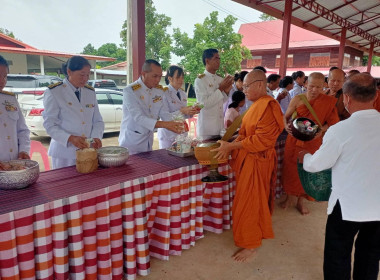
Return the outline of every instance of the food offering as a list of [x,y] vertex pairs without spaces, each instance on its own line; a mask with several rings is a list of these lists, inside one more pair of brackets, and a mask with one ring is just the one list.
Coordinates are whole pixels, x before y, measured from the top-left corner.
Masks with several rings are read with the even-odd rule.
[[201,141],[197,139],[193,139],[184,135],[178,135],[173,143],[170,148],[167,149],[167,150],[169,154],[181,157],[186,157],[195,155],[194,154],[194,147]]
[[317,126],[314,121],[310,120],[311,119],[301,117],[290,121],[292,134],[296,139],[303,141],[309,141],[313,139],[318,132],[319,130],[318,124]]
[[182,133],[185,133],[189,131],[189,127],[186,121],[185,116],[180,112],[176,112],[178,113],[174,113],[172,118],[173,120],[174,121],[180,123],[182,128]]
[[193,104],[192,107],[198,111],[198,113],[204,108],[204,104],[197,102]]
[[85,148],[83,149],[78,149],[76,152],[76,170],[80,173],[90,173],[96,171],[98,168],[98,162],[97,151],[93,148]]
[[24,188],[32,184],[37,181],[40,171],[38,162],[31,160],[12,160],[5,162],[0,162],[0,189],[7,189],[11,190],[14,189],[19,189]]

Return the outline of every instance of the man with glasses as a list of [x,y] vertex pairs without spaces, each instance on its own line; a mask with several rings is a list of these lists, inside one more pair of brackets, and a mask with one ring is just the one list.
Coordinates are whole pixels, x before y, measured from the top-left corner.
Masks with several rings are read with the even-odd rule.
[[219,141],[221,146],[213,151],[218,151],[216,158],[227,158],[232,151],[231,166],[235,172],[237,185],[235,197],[233,203],[233,232],[235,244],[241,248],[231,257],[238,262],[245,262],[256,253],[257,248],[261,246],[262,239],[274,238],[271,219],[276,179],[276,156],[275,145],[278,137],[284,128],[283,116],[280,106],[276,100],[267,94],[265,73],[260,70],[253,70],[244,78],[243,89],[245,94],[250,101],[254,102],[245,115],[237,139],[233,142]]
[[232,76],[228,75],[224,78],[216,74],[216,72],[220,66],[220,57],[217,49],[206,49],[203,53],[203,63],[206,68],[203,74],[199,75],[194,84],[197,101],[198,102],[204,105],[204,107],[200,112],[198,116],[197,133],[198,136],[203,139],[209,139],[215,136],[219,136],[222,129],[224,129],[224,114],[223,105],[228,99],[228,94],[232,86],[234,80]]

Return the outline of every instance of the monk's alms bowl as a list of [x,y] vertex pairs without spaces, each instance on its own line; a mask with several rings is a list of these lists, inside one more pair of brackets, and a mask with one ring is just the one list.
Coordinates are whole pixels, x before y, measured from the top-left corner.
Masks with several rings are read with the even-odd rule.
[[20,170],[0,171],[0,189],[4,189],[11,190],[24,188],[36,182],[39,176],[40,172],[39,168],[39,164],[37,161],[29,160],[18,160],[12,160],[5,163],[13,164],[25,166],[25,169]]
[[218,171],[218,164],[220,164],[228,162],[228,158],[224,159],[215,159],[216,152],[211,152],[211,150],[218,148],[221,144],[214,142],[208,142],[204,143],[199,143],[194,149],[194,153],[197,160],[198,160],[199,164],[208,166],[209,171],[209,175],[201,179],[201,181],[207,183],[211,183],[224,182],[229,180],[228,176],[221,175]]
[[309,141],[313,139],[314,139],[315,135],[318,133],[319,129],[318,125],[314,124],[316,123],[310,119],[302,117],[298,118],[290,121],[290,125],[292,134],[296,139],[303,141]]
[[[216,151],[212,152],[210,151],[217,148],[221,145],[220,144],[215,142],[208,142],[204,143],[201,143],[197,145],[194,149],[195,156],[199,163],[199,164],[204,165],[208,165],[212,164],[211,160],[217,153]],[[228,162],[228,158],[224,159],[220,159],[216,160],[215,158],[215,163],[220,164]]]

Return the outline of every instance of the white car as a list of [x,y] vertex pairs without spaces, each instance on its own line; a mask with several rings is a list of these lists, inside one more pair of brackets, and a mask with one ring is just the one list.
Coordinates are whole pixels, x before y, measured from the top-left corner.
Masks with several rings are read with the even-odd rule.
[[60,77],[55,76],[37,75],[11,74],[7,74],[7,82],[4,90],[14,93],[18,99],[19,103],[29,101],[35,100],[41,97],[49,85],[63,81]]
[[[105,133],[112,132],[116,132],[120,131],[120,128],[122,116],[122,105],[123,97],[122,92],[117,91],[113,90],[101,89],[95,89],[97,100],[99,105],[99,109],[103,119],[105,126]],[[42,112],[44,111],[43,104],[43,97],[38,98],[38,99],[30,101],[20,102],[20,106],[25,118],[28,127],[33,135],[38,136],[49,136],[43,126],[43,121]]]

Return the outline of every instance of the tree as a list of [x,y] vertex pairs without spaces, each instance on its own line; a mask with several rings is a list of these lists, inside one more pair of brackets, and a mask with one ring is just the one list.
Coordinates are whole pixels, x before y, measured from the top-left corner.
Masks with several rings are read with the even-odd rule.
[[105,67],[106,66],[125,61],[126,53],[125,49],[121,47],[116,47],[118,46],[114,43],[107,43],[102,45],[99,49],[95,49],[95,47],[90,43],[86,45],[81,53],[83,54],[92,55],[111,57],[116,58],[116,61],[101,62],[97,62],[97,68]]
[[15,37],[12,31],[8,31],[10,30],[4,28],[0,28],[0,33],[4,34],[10,37],[15,39]]
[[195,26],[193,38],[190,38],[186,32],[182,33],[179,28],[174,29],[173,37],[174,41],[173,53],[183,58],[180,63],[184,68],[187,74],[184,81],[193,83],[198,74],[203,73],[204,69],[204,66],[202,62],[202,55],[204,50],[210,48],[215,48],[219,50],[221,60],[221,64],[218,73],[223,76],[227,73],[233,74],[241,69],[241,61],[251,57],[250,51],[244,46],[242,46],[242,35],[234,32],[232,27],[237,19],[229,14],[222,22],[218,22],[218,12],[214,11],[204,20],[203,24],[196,24]]
[[[146,59],[154,59],[160,62],[163,69],[167,69],[169,65],[171,57],[171,47],[172,41],[171,37],[167,32],[167,28],[171,26],[171,18],[163,14],[158,14],[152,0],[145,0],[145,33],[146,39],[145,43]],[[120,34],[125,50],[127,47],[127,40],[126,36],[127,32],[127,21],[125,21],[122,27]]]
[[84,47],[83,51],[81,52],[82,54],[93,55],[97,55],[97,51],[94,46],[90,43],[88,45]]
[[[373,56],[372,59],[372,66],[380,66],[380,57],[378,56]],[[368,65],[368,56],[363,56],[363,64],[364,66]]]
[[262,13],[259,18],[261,21],[267,21],[276,20],[276,18],[270,15],[263,13]]

